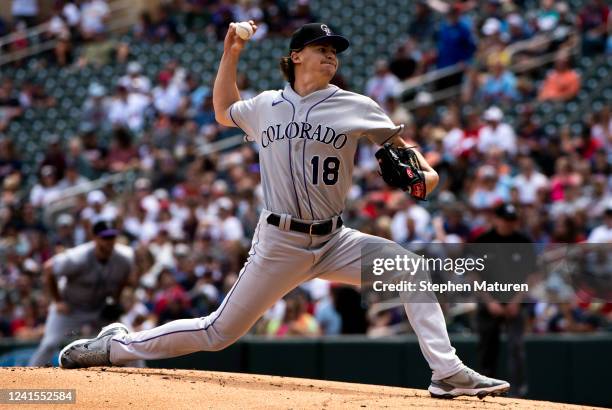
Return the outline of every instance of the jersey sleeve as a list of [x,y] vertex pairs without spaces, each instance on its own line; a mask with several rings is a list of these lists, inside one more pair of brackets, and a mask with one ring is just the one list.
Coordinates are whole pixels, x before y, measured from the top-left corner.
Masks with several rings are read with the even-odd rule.
[[58,254],[53,257],[52,262],[52,267],[53,275],[58,278],[64,276],[68,277],[73,276],[78,273],[80,263],[79,262],[78,258],[73,249],[71,249],[64,252]]
[[367,137],[373,142],[379,145],[383,144],[398,134],[403,130],[404,125],[395,125],[388,116],[378,104],[372,100],[368,99],[363,113],[360,119],[362,122],[363,135]]
[[242,129],[247,136],[254,141],[258,133],[259,125],[259,116],[260,112],[259,107],[265,98],[265,93],[261,93],[255,97],[245,100],[240,100],[231,105],[229,111],[229,115],[232,121],[238,128]]

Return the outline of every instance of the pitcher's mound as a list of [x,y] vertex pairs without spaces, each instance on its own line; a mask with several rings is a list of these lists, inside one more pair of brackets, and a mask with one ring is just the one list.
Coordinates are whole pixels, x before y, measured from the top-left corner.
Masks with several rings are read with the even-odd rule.
[[[475,398],[460,398],[452,400],[431,399],[427,391],[403,388],[258,375],[182,370],[122,368],[98,368],[74,370],[63,370],[56,368],[0,368],[0,389],[76,389],[76,405],[68,405],[72,409],[110,408],[137,409],[179,408],[193,410],[202,408],[219,409],[262,409],[277,408],[281,409],[386,408],[394,409],[421,408],[520,409],[575,409],[581,407],[563,404],[496,397],[482,400]],[[37,407],[50,408],[48,403]]]

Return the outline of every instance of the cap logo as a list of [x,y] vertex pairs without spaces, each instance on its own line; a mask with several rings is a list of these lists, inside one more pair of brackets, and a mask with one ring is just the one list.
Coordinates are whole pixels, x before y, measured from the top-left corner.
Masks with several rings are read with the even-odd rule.
[[331,31],[326,24],[322,24],[321,27],[322,31],[323,30],[327,36],[331,35]]

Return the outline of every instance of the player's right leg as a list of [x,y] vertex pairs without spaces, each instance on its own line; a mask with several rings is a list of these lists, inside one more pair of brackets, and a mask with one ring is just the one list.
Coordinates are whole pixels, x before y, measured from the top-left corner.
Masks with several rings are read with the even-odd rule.
[[216,351],[227,347],[248,331],[261,315],[279,299],[309,277],[312,263],[312,254],[304,250],[310,240],[308,236],[294,232],[282,230],[264,221],[268,214],[263,212],[254,237],[249,257],[242,269],[236,282],[219,308],[209,316],[198,318],[176,320],[146,331],[106,335],[100,340],[87,341],[65,351],[65,357],[60,357],[60,366],[70,363],[69,367],[86,367],[98,365],[108,365],[108,363],[97,364],[78,359],[88,356],[88,346],[99,350],[108,348],[108,360],[114,365],[122,365],[130,361],[138,359],[148,360],[175,357],[199,351]]
[[[444,398],[452,398],[463,395],[483,397],[487,395],[498,395],[507,392],[511,386],[506,381],[490,378],[479,374],[463,364],[457,356],[448,336],[445,320],[440,306],[433,298],[434,302],[424,302],[403,303],[409,321],[418,338],[421,350],[433,373],[429,391],[433,397]],[[320,249],[321,256],[314,270],[320,272],[318,278],[356,285],[361,283],[361,258],[366,257],[365,252],[378,252],[374,249],[363,248],[367,244],[380,244],[388,246],[390,252],[400,255],[405,253],[411,258],[417,256],[402,248],[394,242],[347,228],[343,229]]]

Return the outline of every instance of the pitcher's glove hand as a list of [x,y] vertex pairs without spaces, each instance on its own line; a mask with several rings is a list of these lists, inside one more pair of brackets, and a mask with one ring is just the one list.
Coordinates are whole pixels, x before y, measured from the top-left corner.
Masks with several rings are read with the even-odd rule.
[[383,147],[378,150],[375,155],[378,161],[383,179],[389,186],[407,191],[411,196],[420,200],[424,200],[426,196],[426,189],[425,178],[415,152],[409,148],[405,148],[395,147],[386,142]]

